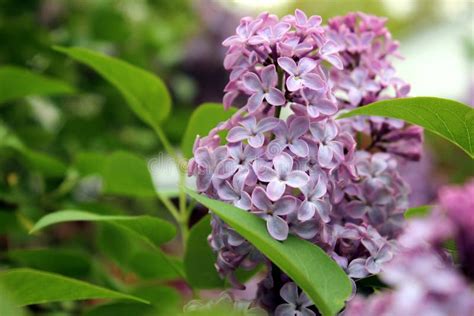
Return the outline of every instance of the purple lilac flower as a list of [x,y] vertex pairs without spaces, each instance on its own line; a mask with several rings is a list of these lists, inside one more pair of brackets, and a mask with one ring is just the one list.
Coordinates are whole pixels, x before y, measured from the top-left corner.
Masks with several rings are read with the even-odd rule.
[[284,299],[285,303],[281,304],[276,308],[275,312],[275,316],[290,316],[294,315],[311,316],[316,316],[316,314],[311,310],[307,307],[314,305],[312,302],[304,292],[299,293],[299,290],[296,284],[292,282],[288,282],[281,288],[280,293],[281,297]]
[[[408,95],[410,88],[404,81],[397,77],[391,61],[393,57],[400,58],[397,50],[399,46],[385,26],[386,19],[360,13],[351,13],[345,16],[330,19],[326,30],[329,38],[336,43],[337,50],[344,66],[344,70],[334,69],[330,71],[331,84],[339,102],[340,108],[345,109],[366,105],[376,101],[393,98],[402,98]],[[361,132],[370,136],[372,141],[367,150],[377,149],[382,151],[391,153],[408,160],[419,160],[422,149],[422,128],[402,130],[405,125],[398,120],[383,118],[370,118],[358,117],[346,121],[353,133]],[[396,142],[391,138],[397,138]]]
[[439,198],[441,206],[447,213],[447,215],[454,224],[456,228],[455,237],[459,253],[459,257],[463,271],[474,282],[474,178],[463,187],[447,187],[440,189]]
[[296,198],[289,196],[283,196],[275,202],[270,200],[264,190],[260,187],[256,187],[252,194],[252,202],[258,210],[254,212],[256,214],[265,219],[267,223],[267,229],[271,236],[278,240],[284,240],[287,238],[289,230],[288,223],[281,217],[290,214],[296,210],[297,202]]
[[[269,235],[282,242],[291,234],[320,246],[355,280],[382,271],[392,258],[396,248],[394,242],[403,227],[403,214],[407,206],[408,188],[397,173],[398,164],[393,154],[403,157],[415,157],[416,151],[404,147],[422,142],[421,132],[415,128],[403,128],[403,122],[378,118],[361,121],[363,128],[355,130],[355,121],[334,120],[339,110],[352,106],[349,99],[336,98],[334,92],[340,92],[347,97],[350,92],[353,104],[365,104],[386,96],[383,90],[389,86],[395,88],[397,96],[404,96],[408,91],[406,84],[394,76],[394,71],[384,54],[393,55],[397,49],[380,19],[352,14],[323,28],[319,16],[308,17],[298,9],[295,14],[280,18],[264,12],[255,19],[247,17],[242,19],[236,33],[222,44],[229,49],[223,65],[229,72],[229,82],[225,88],[224,107],[235,106],[241,107],[230,119],[219,124],[204,137],[197,137],[194,147],[194,158],[188,163],[188,174],[196,177],[198,191],[208,197],[224,201],[265,219]],[[213,214],[209,243],[217,255],[216,268],[221,276],[229,279],[235,287],[242,288],[235,276],[237,268],[250,269],[261,262],[268,266],[268,274],[260,284],[257,300],[271,312],[313,315],[316,309],[291,280],[248,242]],[[356,150],[355,131],[368,131],[373,143],[367,150]],[[293,113],[284,119],[279,117],[281,107],[289,107]],[[227,132],[227,145],[221,145],[221,132]]]
[[[465,239],[465,235],[459,238],[459,233],[468,227],[468,233],[472,238],[472,212],[474,204],[474,181],[467,184],[464,188],[452,187],[443,188],[439,193],[441,208],[435,208],[429,217],[411,220],[405,230],[398,240],[398,249],[392,260],[384,265],[383,271],[379,277],[393,289],[365,298],[358,296],[350,302],[343,316],[363,316],[424,315],[434,316],[451,315],[469,316],[474,310],[474,291],[468,283],[469,269],[472,265],[472,261],[467,264],[468,270],[465,269],[463,252],[472,255],[472,246],[466,249],[461,246]],[[453,237],[458,241],[459,251],[460,270],[453,264],[453,260],[443,248],[443,243]]]
[[301,138],[309,129],[309,120],[304,117],[291,117],[288,121],[288,125],[282,121],[274,130],[275,139],[269,143],[267,150],[267,156],[273,157],[281,153],[287,146],[292,153],[299,157],[306,157],[309,152],[309,147],[305,140]]
[[306,173],[299,170],[293,170],[293,160],[291,156],[285,152],[273,158],[273,168],[265,165],[254,164],[254,170],[259,180],[263,182],[267,182],[268,184],[266,191],[269,198],[273,201],[280,199],[283,195],[287,186],[294,188],[301,188],[309,181],[309,177]]
[[262,69],[261,74],[261,79],[254,73],[248,73],[243,76],[243,86],[252,93],[247,102],[247,106],[249,113],[255,112],[265,99],[270,104],[276,106],[282,106],[285,102],[285,98],[282,92],[275,88],[278,80],[276,71],[274,65],[270,65]]
[[248,116],[240,122],[240,126],[233,127],[229,132],[227,139],[228,141],[233,143],[245,140],[248,140],[248,144],[253,147],[257,148],[261,147],[264,143],[265,137],[264,133],[272,130],[278,125],[279,121],[278,119],[271,117],[265,118],[258,122],[254,116]]

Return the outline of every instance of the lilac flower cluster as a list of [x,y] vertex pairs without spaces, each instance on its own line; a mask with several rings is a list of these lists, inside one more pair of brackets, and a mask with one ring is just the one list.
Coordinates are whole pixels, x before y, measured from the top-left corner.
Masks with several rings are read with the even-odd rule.
[[[384,267],[381,277],[392,289],[367,298],[357,297],[349,303],[345,316],[356,316],[360,315],[369,316],[418,315],[436,316],[449,315],[470,316],[474,310],[474,291],[468,283],[468,277],[472,282],[472,273],[474,248],[472,243],[474,235],[474,225],[472,213],[474,209],[474,180],[463,188],[448,187],[440,191],[440,209],[436,209],[429,218],[412,220],[399,239],[399,250],[393,260]],[[443,248],[443,244],[452,238],[457,240],[459,258],[463,274],[455,268],[451,258]]]
[[[335,49],[339,54],[343,64],[344,70],[334,69],[330,70],[330,78],[333,86],[333,90],[339,103],[340,109],[349,109],[361,106],[385,99],[406,97],[410,90],[410,86],[397,76],[391,61],[392,57],[400,58],[398,51],[399,43],[393,40],[391,35],[385,26],[386,19],[358,12],[330,19],[326,29],[328,37],[337,44]],[[399,120],[375,117],[368,118],[361,118],[350,119],[348,128],[354,132],[361,132],[369,136],[368,150],[375,148],[387,152],[391,153],[408,160],[419,160],[422,149],[422,129],[414,126],[407,127]]]
[[[399,234],[407,201],[408,189],[397,173],[397,162],[391,154],[358,151],[351,131],[334,119],[338,109],[338,102],[331,89],[332,84],[325,67],[341,72],[344,63],[338,54],[337,42],[329,38],[319,16],[307,17],[302,11],[296,10],[295,14],[279,18],[266,12],[255,18],[242,18],[235,35],[223,42],[229,49],[223,65],[230,71],[230,80],[225,89],[224,104],[226,108],[240,100],[243,106],[228,120],[221,123],[205,137],[197,137],[194,147],[194,156],[188,164],[188,174],[196,177],[197,190],[206,196],[224,201],[257,215],[266,221],[269,234],[277,240],[285,240],[290,233],[319,245],[354,279],[380,272],[383,264],[393,257],[393,240]],[[304,308],[305,315],[314,315],[315,308],[290,280],[249,243],[217,217],[213,215],[210,245],[218,255],[216,266],[221,276],[228,278],[234,286],[242,288],[234,273],[237,268],[251,269],[262,262],[268,265],[270,273],[260,285],[258,300],[269,310],[276,311]],[[286,119],[280,118],[281,107],[289,108],[291,113]],[[227,132],[225,146],[221,141],[221,132]]]

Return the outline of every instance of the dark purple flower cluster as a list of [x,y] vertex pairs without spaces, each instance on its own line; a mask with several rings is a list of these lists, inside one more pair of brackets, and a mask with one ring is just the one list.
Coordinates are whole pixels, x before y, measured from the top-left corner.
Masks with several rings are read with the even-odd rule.
[[[338,54],[338,44],[328,36],[319,16],[308,17],[298,9],[295,14],[280,19],[266,12],[255,18],[242,18],[236,34],[223,42],[229,49],[224,64],[230,72],[230,80],[225,90],[224,104],[226,108],[240,99],[244,101],[242,107],[228,120],[220,124],[206,136],[197,138],[194,147],[194,157],[189,163],[189,175],[196,177],[197,190],[209,197],[227,202],[261,217],[266,221],[269,234],[277,240],[285,240],[290,233],[317,244],[336,260],[352,278],[359,278],[379,272],[383,264],[393,257],[393,240],[399,233],[407,203],[408,189],[397,173],[397,160],[388,153],[371,153],[367,151],[357,151],[352,129],[334,119],[339,106],[331,88],[335,84],[329,79],[328,72],[342,71],[345,61]],[[296,286],[249,243],[217,217],[213,216],[210,243],[218,255],[216,266],[221,275],[230,279],[235,286],[241,286],[233,275],[237,268],[250,269],[263,262],[269,266],[268,278],[260,285],[259,300],[263,302],[266,296],[274,297],[276,288],[278,298],[273,304],[262,304],[271,310],[286,311],[303,307],[307,316],[313,308],[302,293],[295,296]],[[285,118],[279,116],[282,106],[292,113]],[[227,132],[225,146],[221,141],[221,132]],[[286,280],[275,287],[276,279]],[[271,291],[264,290],[271,284]]]
[[[384,270],[380,276],[392,289],[367,298],[357,297],[349,303],[345,316],[373,316],[412,315],[443,316],[447,315],[470,316],[474,311],[474,290],[470,287],[468,280],[472,280],[472,273],[474,250],[472,242],[474,238],[474,180],[463,188],[451,187],[444,188],[440,192],[440,208],[435,210],[428,218],[411,220],[404,233],[400,236],[398,245],[399,249],[391,262],[384,266]],[[450,257],[443,247],[446,242],[453,239],[457,241],[459,259],[462,272],[457,270]]]
[[[336,49],[342,60],[344,69],[331,69],[330,74],[333,91],[339,103],[340,109],[349,109],[369,104],[381,100],[395,98],[406,97],[410,90],[410,86],[397,76],[391,60],[393,57],[400,58],[398,51],[399,43],[393,40],[391,35],[385,26],[386,19],[358,12],[330,19],[326,28],[328,38],[336,43]],[[419,160],[422,149],[422,129],[415,126],[408,127],[401,121],[394,119],[374,117],[368,118],[361,117],[349,120],[349,128],[356,132],[362,132],[370,137],[369,149],[376,148],[396,155],[408,160]]]

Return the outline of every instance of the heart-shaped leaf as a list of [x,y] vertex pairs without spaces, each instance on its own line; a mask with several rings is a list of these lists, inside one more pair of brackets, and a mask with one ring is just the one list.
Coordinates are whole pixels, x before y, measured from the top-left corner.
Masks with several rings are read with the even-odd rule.
[[33,233],[53,224],[75,221],[81,221],[104,222],[109,223],[122,229],[136,236],[154,247],[171,240],[176,234],[176,230],[175,226],[168,222],[154,217],[146,216],[127,216],[101,215],[82,211],[72,210],[64,210],[48,214],[40,219],[34,226],[30,233]]
[[197,135],[202,137],[207,135],[211,129],[218,125],[217,124],[230,118],[237,110],[236,108],[232,108],[225,110],[223,104],[213,103],[204,103],[197,108],[192,114],[187,125],[187,127],[182,140],[181,146],[183,154],[186,158],[191,158],[193,155],[192,150]]
[[337,118],[347,118],[360,115],[369,116],[380,116],[400,119],[420,126],[436,134],[445,138],[458,146],[462,149],[472,158],[474,158],[474,109],[466,105],[456,101],[446,99],[430,97],[416,97],[412,98],[394,99],[380,101],[364,106],[355,109],[341,115]]
[[119,90],[135,114],[145,122],[153,127],[159,127],[159,124],[166,119],[170,112],[171,106],[171,99],[168,91],[162,80],[153,74],[119,59],[108,56],[85,48],[75,47],[70,48],[62,47],[55,47],[56,50],[67,55],[75,60],[84,64],[92,68]]
[[135,301],[145,303],[149,302],[138,297],[114,291],[84,282],[56,274],[28,269],[14,269],[0,272],[0,282],[12,296],[16,303],[21,306],[53,302],[95,299],[122,299]]
[[336,315],[344,306],[345,302],[351,294],[352,290],[351,282],[343,270],[319,247],[309,242],[290,235],[287,240],[280,242],[272,238],[267,231],[263,220],[252,214],[226,203],[208,198],[188,189],[188,194],[202,204],[210,209],[237,232],[251,243],[275,264],[286,274],[295,281],[312,300],[323,315]]
[[12,66],[2,66],[0,69],[0,103],[28,96],[39,95],[49,95],[70,94],[74,92],[74,88],[63,82],[43,75],[36,74],[26,69]]

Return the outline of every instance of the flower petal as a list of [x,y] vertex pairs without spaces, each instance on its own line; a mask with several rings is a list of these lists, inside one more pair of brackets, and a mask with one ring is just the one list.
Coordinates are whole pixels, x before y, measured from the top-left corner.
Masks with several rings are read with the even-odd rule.
[[278,176],[285,176],[289,174],[292,169],[293,165],[293,160],[290,155],[286,153],[282,153],[273,158],[273,165]]
[[311,58],[305,57],[298,62],[298,69],[299,75],[303,75],[308,73],[313,70],[317,66],[317,62]]
[[290,173],[286,181],[286,184],[294,188],[300,188],[307,184],[309,180],[309,176],[304,172],[303,171],[295,170]]
[[296,199],[294,197],[290,196],[284,196],[276,202],[273,209],[273,213],[276,215],[287,215],[291,213],[295,210],[297,203]]
[[286,81],[287,89],[292,92],[299,90],[303,87],[303,83],[301,78],[296,78],[296,77],[292,75],[288,77]]
[[300,221],[306,221],[312,218],[314,215],[316,211],[316,209],[313,203],[306,201],[305,201],[299,207],[297,216]]
[[267,221],[267,227],[268,231],[270,234],[274,239],[282,241],[287,239],[289,231],[288,223],[278,216],[275,215],[270,217]]
[[321,90],[325,89],[326,85],[326,83],[319,75],[312,73],[308,73],[303,75],[302,74],[303,85],[307,87],[314,90]]
[[238,142],[248,138],[250,135],[249,131],[245,128],[240,126],[235,126],[237,127],[233,127],[229,132],[226,138],[228,142]]
[[295,283],[293,282],[287,282],[280,290],[280,296],[287,302],[291,304],[296,304],[299,295],[298,294],[298,289]]
[[271,201],[268,198],[264,190],[260,187],[257,187],[253,190],[251,199],[253,204],[254,205],[259,209],[263,211],[267,211],[272,209],[273,206]]
[[282,197],[285,191],[286,187],[285,183],[279,180],[272,180],[268,185],[266,191],[267,195],[271,201],[276,201]]
[[267,117],[259,121],[256,127],[256,132],[258,133],[262,133],[270,131],[277,127],[278,125],[281,121],[280,119],[273,117]]
[[263,68],[261,73],[262,83],[262,84],[265,89],[270,89],[268,88],[273,87],[277,84],[278,78],[275,67],[274,65],[270,65]]
[[263,91],[263,88],[262,83],[259,78],[255,73],[249,72],[243,76],[243,77],[242,81],[245,88],[252,92],[259,92]]
[[333,153],[329,146],[322,144],[320,144],[318,151],[318,160],[322,167],[330,167],[333,157]]
[[269,89],[268,93],[265,94],[265,98],[268,102],[268,103],[272,105],[277,106],[285,104],[286,99],[285,98],[283,92],[273,87]]
[[294,141],[289,146],[290,150],[296,155],[300,157],[307,157],[309,153],[309,149],[308,145],[305,141],[301,139],[298,139]]
[[259,148],[263,146],[265,139],[264,135],[262,133],[258,133],[258,134],[249,137],[248,142],[249,145],[255,148]]
[[239,166],[237,162],[233,159],[227,159],[220,161],[216,167],[215,172],[216,177],[220,179],[226,179],[233,175],[238,168]]
[[297,73],[298,68],[295,62],[292,58],[286,57],[281,57],[279,58],[278,59],[278,65],[289,74],[292,75],[296,75]]
[[253,94],[249,97],[249,98],[246,105],[249,113],[251,113],[255,112],[262,103],[265,97],[265,94],[262,92],[257,92]]

